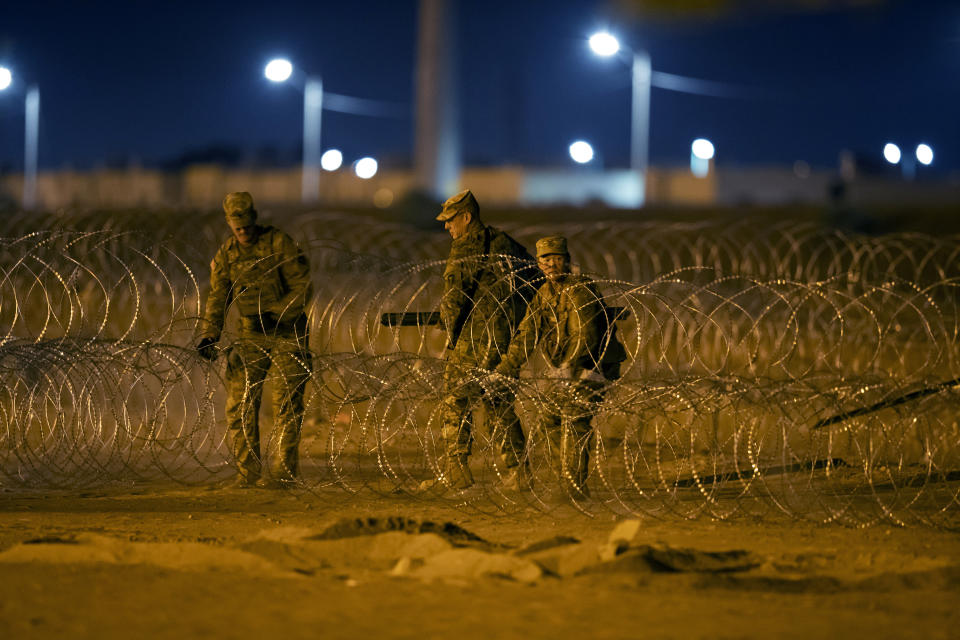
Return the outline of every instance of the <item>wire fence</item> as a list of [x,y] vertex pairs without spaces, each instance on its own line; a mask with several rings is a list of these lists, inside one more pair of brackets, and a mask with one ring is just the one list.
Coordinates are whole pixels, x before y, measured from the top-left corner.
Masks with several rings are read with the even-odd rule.
[[[425,314],[438,308],[449,237],[383,221],[359,228],[356,217],[318,212],[283,218],[279,225],[298,239],[311,264],[314,288],[308,311],[313,364],[299,449],[301,490],[369,491],[426,500],[447,499],[481,510],[563,509],[664,518],[740,518],[779,514],[862,527],[881,522],[943,526],[957,520],[960,471],[957,239],[916,235],[856,236],[795,223],[757,224],[572,221],[509,227],[510,234],[530,247],[541,236],[563,233],[579,269],[591,276],[602,307],[618,310],[614,325],[627,353],[619,376],[588,395],[538,358],[496,392],[486,368],[458,368],[454,384],[513,397],[527,439],[523,457],[532,478],[521,492],[503,488],[502,429],[477,401],[470,464],[477,483],[467,490],[425,491],[419,485],[440,472],[442,411],[451,383],[444,355],[445,334]],[[114,226],[106,216],[71,217],[69,226],[97,231],[51,230],[63,219],[13,217],[0,244],[0,485],[9,489],[215,483],[234,474],[224,408],[223,361],[203,361],[194,349],[212,255],[225,233],[221,221],[144,214]],[[577,498],[564,485],[543,419],[545,415],[590,419],[588,500]],[[265,464],[277,451],[271,407],[263,405],[261,454]],[[220,344],[227,350],[241,338],[234,313]],[[384,322],[384,314],[415,314],[408,323]]]

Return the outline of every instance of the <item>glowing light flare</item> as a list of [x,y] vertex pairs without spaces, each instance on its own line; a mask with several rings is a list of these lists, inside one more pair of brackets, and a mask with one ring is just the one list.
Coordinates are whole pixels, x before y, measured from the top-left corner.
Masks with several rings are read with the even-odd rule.
[[887,162],[891,164],[898,164],[902,156],[900,148],[896,144],[888,143],[883,147],[883,155]]
[[12,82],[12,74],[10,70],[4,67],[0,67],[0,90],[3,90],[9,87]]
[[617,53],[620,49],[620,44],[616,37],[607,32],[598,32],[590,37],[588,41],[591,50],[597,55],[604,57],[609,57]]
[[343,156],[340,150],[334,149],[330,149],[323,153],[320,162],[322,168],[327,171],[335,171],[341,167],[343,162]]
[[580,164],[585,164],[591,162],[594,157],[594,151],[592,146],[587,142],[582,140],[578,140],[569,145],[569,154],[574,161]]
[[368,179],[376,175],[378,168],[378,163],[373,157],[365,157],[360,159],[355,163],[354,168],[355,174],[362,179]]
[[266,78],[274,82],[284,82],[292,75],[293,67],[290,61],[282,58],[270,60],[263,71]]
[[693,141],[691,146],[691,150],[694,156],[703,160],[709,160],[713,158],[715,153],[714,145],[707,139],[700,138]]
[[928,145],[924,143],[920,143],[916,148],[915,154],[918,161],[924,165],[929,165],[933,162],[934,156],[932,148]]
[[382,209],[390,207],[394,200],[394,194],[392,190],[385,188],[380,188],[373,194],[373,202],[376,207]]

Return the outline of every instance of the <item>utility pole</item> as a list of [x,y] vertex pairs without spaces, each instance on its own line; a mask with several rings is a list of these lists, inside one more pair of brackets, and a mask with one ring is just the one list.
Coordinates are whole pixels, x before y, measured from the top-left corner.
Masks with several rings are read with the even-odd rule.
[[27,92],[25,102],[25,145],[24,168],[23,203],[23,210],[33,210],[37,204],[36,191],[39,130],[40,96],[39,89],[35,86],[30,86]]
[[420,0],[416,80],[415,176],[417,188],[436,199],[443,200],[456,191],[459,184],[461,163],[458,108],[456,94],[456,0]]

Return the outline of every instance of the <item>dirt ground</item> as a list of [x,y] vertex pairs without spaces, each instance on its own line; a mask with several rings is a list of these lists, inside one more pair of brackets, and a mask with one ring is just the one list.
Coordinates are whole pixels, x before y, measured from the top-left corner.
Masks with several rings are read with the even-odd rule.
[[958,638],[960,632],[960,535],[954,530],[876,526],[858,529],[771,517],[758,521],[625,520],[608,515],[589,518],[562,504],[549,511],[519,509],[510,514],[459,505],[450,499],[347,494],[341,490],[295,493],[261,490],[159,487],[151,489],[72,492],[0,491],[0,638],[182,638],[186,637],[385,638],[486,637],[686,638],[819,637]]

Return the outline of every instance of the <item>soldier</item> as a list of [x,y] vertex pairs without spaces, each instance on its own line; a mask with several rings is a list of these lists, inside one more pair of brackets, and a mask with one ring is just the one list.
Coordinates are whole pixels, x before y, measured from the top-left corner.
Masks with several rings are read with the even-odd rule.
[[576,499],[589,497],[587,481],[592,433],[591,420],[608,382],[619,377],[620,364],[626,357],[625,350],[615,335],[615,327],[591,278],[572,274],[566,238],[552,235],[536,242],[537,261],[546,278],[531,302],[507,353],[488,380],[499,390],[508,386],[500,376],[515,377],[540,344],[551,369],[547,375],[555,379],[541,410],[540,419],[546,435],[551,457],[558,460],[561,479]]
[[479,384],[480,373],[496,366],[507,349],[511,337],[534,291],[531,281],[541,276],[533,266],[533,258],[525,248],[507,234],[480,222],[478,202],[468,189],[446,200],[436,220],[442,221],[453,239],[443,278],[443,295],[440,305],[440,315],[447,337],[445,356],[441,434],[445,451],[441,457],[439,478],[422,482],[421,489],[443,486],[462,490],[475,483],[468,464],[472,440],[472,406],[478,398],[485,404],[494,439],[498,444],[503,467],[500,484],[507,489],[518,488],[525,475],[526,465],[523,454],[525,442],[520,422],[513,408],[513,398],[505,395],[485,395]]
[[[221,245],[211,264],[211,288],[207,299],[201,336],[196,348],[202,357],[212,360],[217,358],[217,346],[229,306],[234,305],[240,313],[240,334],[228,350],[226,374],[227,399],[226,414],[231,442],[238,473],[234,487],[284,488],[294,485],[299,473],[298,448],[304,410],[303,399],[305,386],[311,372],[311,359],[308,344],[306,307],[312,291],[307,258],[290,236],[273,227],[256,224],[257,213],[249,192],[235,192],[227,195],[223,202],[226,221],[234,235]],[[268,471],[262,463],[258,417],[264,380],[272,368],[275,427],[279,452],[276,468]]]

